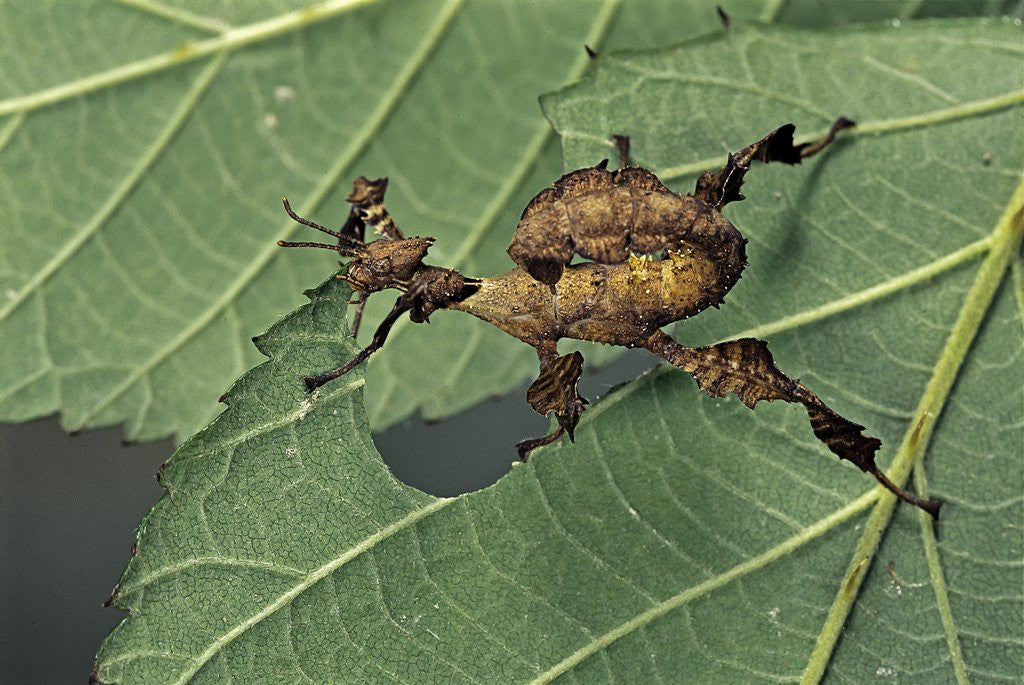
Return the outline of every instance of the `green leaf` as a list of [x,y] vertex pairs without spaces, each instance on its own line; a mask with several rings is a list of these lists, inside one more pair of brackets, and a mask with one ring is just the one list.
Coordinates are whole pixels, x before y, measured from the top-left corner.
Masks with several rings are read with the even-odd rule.
[[[532,193],[559,175],[557,144],[536,108],[536,95],[572,81],[591,67],[582,45],[599,50],[669,44],[721,28],[712,4],[695,0],[500,2],[495,0],[379,2],[330,1],[293,11],[279,3],[163,4],[150,0],[62,3],[58,14],[40,3],[12,2],[0,7],[0,160],[0,245],[0,419],[23,420],[59,411],[68,430],[122,423],[130,440],[190,434],[217,413],[215,399],[230,381],[259,360],[246,340],[301,302],[298,293],[332,267],[326,255],[279,251],[274,241],[301,231],[280,212],[279,197],[287,193],[300,211],[327,223],[341,223],[350,178],[362,174],[392,176],[391,209],[408,231],[437,236],[432,260],[483,275],[498,273],[510,265],[504,254],[519,212]],[[440,316],[429,332],[402,327],[391,342],[396,354],[374,360],[368,373],[372,423],[384,426],[416,410],[433,419],[519,386],[535,368],[532,354],[510,339],[460,318]],[[823,16],[816,8],[748,0],[727,3],[734,19]],[[880,4],[834,20],[879,18],[923,12],[934,3]],[[954,13],[992,10],[976,3],[954,3]],[[369,332],[382,310],[373,308],[364,327]]]
[[178,449],[162,475],[167,494],[141,525],[139,543],[114,599],[131,613],[105,643],[96,663],[100,680],[121,682],[356,681],[546,682],[561,675],[580,682],[673,680],[753,682],[827,676],[834,681],[983,682],[1014,679],[1024,666],[1020,586],[1024,471],[1021,467],[1024,297],[1021,95],[1004,77],[1020,59],[1020,27],[996,22],[955,22],[826,34],[748,28],[665,52],[602,59],[593,79],[544,101],[571,158],[607,149],[605,131],[632,134],[638,159],[661,167],[682,161],[674,176],[693,174],[727,149],[749,142],[792,115],[801,131],[817,131],[839,112],[861,123],[830,151],[796,168],[755,167],[731,216],[750,239],[748,270],[720,312],[704,313],[679,328],[678,336],[705,340],[747,333],[767,336],[779,365],[884,440],[881,459],[894,479],[947,502],[936,530],[925,515],[895,502],[857,470],[841,466],[815,439],[801,409],[703,398],[687,376],[663,367],[613,394],[584,413],[575,441],[546,448],[487,490],[451,499],[432,498],[395,482],[370,446],[358,375],[346,376],[307,398],[300,377],[335,364],[356,349],[345,337],[344,286],[332,280],[259,340],[271,360],[246,375],[228,392],[226,413]]

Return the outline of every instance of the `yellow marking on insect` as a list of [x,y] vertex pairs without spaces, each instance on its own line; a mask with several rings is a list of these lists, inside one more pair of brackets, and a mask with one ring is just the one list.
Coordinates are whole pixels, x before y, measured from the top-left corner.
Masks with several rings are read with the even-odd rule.
[[668,256],[672,270],[681,270],[691,268],[689,257],[692,253],[692,248],[687,247],[684,252],[682,251],[668,250]]
[[645,255],[638,255],[631,253],[628,259],[628,263],[629,271],[628,280],[630,284],[634,284],[648,280],[649,276],[648,270],[651,265],[651,259]]

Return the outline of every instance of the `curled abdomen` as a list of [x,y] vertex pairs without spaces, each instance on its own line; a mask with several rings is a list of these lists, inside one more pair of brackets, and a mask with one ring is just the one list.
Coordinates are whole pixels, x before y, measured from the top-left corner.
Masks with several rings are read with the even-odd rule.
[[631,166],[613,173],[596,167],[571,172],[537,195],[524,211],[508,251],[513,260],[537,280],[549,286],[558,283],[566,267],[575,255],[608,265],[626,262],[631,254],[654,253],[681,248],[686,245],[695,246],[719,266],[717,294],[718,301],[734,285],[745,265],[744,240],[736,228],[715,209],[698,198],[671,192],[651,171]]

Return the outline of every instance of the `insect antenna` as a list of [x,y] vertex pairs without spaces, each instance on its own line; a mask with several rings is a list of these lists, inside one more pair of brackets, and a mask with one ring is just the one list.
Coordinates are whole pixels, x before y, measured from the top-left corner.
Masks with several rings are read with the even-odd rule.
[[[352,247],[360,247],[364,244],[351,235],[336,231],[305,218],[297,214],[293,211],[286,196],[282,201],[287,214],[296,222],[309,227],[338,238],[340,244]],[[312,243],[296,243],[281,246],[323,246],[322,244]],[[282,245],[281,240],[278,245]]]
[[300,242],[279,240],[276,244],[281,247],[313,247],[335,251],[344,256],[356,256],[356,248],[351,246],[302,241],[298,241]]

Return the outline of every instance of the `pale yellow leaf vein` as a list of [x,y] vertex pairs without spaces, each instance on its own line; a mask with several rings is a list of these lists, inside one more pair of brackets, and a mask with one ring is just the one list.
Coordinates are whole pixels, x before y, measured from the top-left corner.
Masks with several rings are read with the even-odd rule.
[[[889,133],[904,130],[954,121],[995,112],[1024,103],[1024,89],[993,97],[973,101],[950,107],[914,115],[862,122],[858,122],[857,126],[842,132],[842,138]],[[666,168],[656,171],[657,175],[664,181],[674,180],[682,177],[694,175],[723,164],[724,156],[715,157]],[[798,142],[808,142],[819,140],[827,131],[823,129],[816,133],[798,138]]]
[[478,632],[481,637],[490,643],[497,646],[511,657],[517,660],[534,672],[541,670],[539,664],[531,662],[502,639],[500,635],[496,635],[479,620],[449,592],[445,590],[434,576],[429,566],[418,536],[412,535],[412,539],[417,551],[416,559],[422,568],[426,579],[437,592],[440,597],[457,613],[461,616]]
[[[409,654],[408,644],[415,645],[425,654],[448,666],[452,671],[462,674],[466,680],[472,683],[483,685],[484,681],[474,677],[461,666],[460,662],[445,657],[436,647],[436,643],[429,648],[402,624],[405,622],[405,615],[395,616],[387,602],[382,581],[382,577],[374,557],[371,553],[368,557],[367,565],[371,567],[374,573],[379,605],[390,623],[406,637],[406,643],[405,654]],[[446,676],[445,680],[451,680],[451,674]],[[436,674],[436,669],[430,669]]]
[[245,632],[294,600],[298,596],[345,564],[370,550],[378,544],[413,525],[421,519],[448,506],[458,500],[454,498],[438,498],[425,506],[410,512],[404,517],[385,527],[304,576],[302,580],[268,604],[262,609],[218,637],[180,673],[174,682],[180,684],[184,684],[219,652]]
[[17,131],[25,121],[26,117],[25,113],[19,113],[10,117],[9,119],[0,130],[0,153],[4,149],[13,138]]
[[[919,525],[931,583],[935,594],[936,602],[955,675],[958,685],[969,685],[969,679],[960,641],[960,631],[957,630],[941,563],[933,524],[928,514],[922,511],[918,511]],[[929,490],[926,474],[922,464],[918,463],[914,469],[914,485],[918,496],[929,497]]]
[[263,570],[280,575],[291,577],[302,577],[307,574],[300,569],[264,561],[229,557],[208,555],[191,558],[161,567],[142,578],[138,581],[124,586],[119,586],[117,592],[118,596],[123,596],[146,587],[163,578],[177,574],[193,568],[218,566],[228,568]]
[[1019,321],[1024,327],[1024,262],[1019,255],[1014,261],[1012,274],[1013,278],[1013,288],[1018,308],[1018,315]]
[[0,101],[0,115],[16,112],[27,112],[120,84],[207,56],[236,50],[242,47],[296,31],[369,3],[374,0],[328,0],[319,4],[292,11],[258,22],[226,30],[219,35],[203,40],[186,42],[173,50],[122,65],[109,70],[57,85],[37,92]]
[[155,658],[186,662],[190,661],[188,656],[156,650],[137,650],[123,653],[104,662],[105,667],[124,662],[142,658],[151,659]]
[[[483,564],[492,570],[496,576],[529,599],[540,604],[547,606],[560,615],[563,619],[572,624],[588,637],[593,637],[590,629],[583,623],[565,610],[542,595],[529,588],[513,575],[504,572],[496,565],[483,545],[478,526],[471,509],[464,499],[462,503],[466,513],[466,517],[473,535],[473,544],[479,551],[479,556]],[[503,509],[496,504],[496,509],[504,520],[508,520]]]
[[[912,469],[918,467],[929,444],[935,424],[944,407],[967,354],[1011,261],[1017,253],[1024,233],[1024,180],[1016,189],[991,235],[991,247],[977,274],[921,398],[891,466],[889,477],[900,486],[905,483]],[[886,492],[878,501],[851,560],[807,664],[801,682],[806,685],[820,682],[829,663],[849,613],[852,609],[866,574],[867,566],[875,556],[898,501],[893,494]],[[956,635],[952,614],[947,602],[943,623],[955,671],[959,647],[951,642]],[[946,594],[944,589],[935,588],[937,594]],[[929,564],[933,582],[935,569]],[[944,610],[939,603],[940,616]],[[924,541],[927,553],[928,539]]]
[[918,74],[914,74],[879,61],[870,55],[867,55],[862,58],[862,62],[879,71],[895,77],[917,86],[929,92],[950,104],[956,105],[961,104],[961,101],[947,92]]
[[809,101],[794,97],[756,83],[747,83],[716,76],[689,74],[671,70],[653,70],[624,60],[617,65],[625,71],[631,72],[643,80],[680,83],[688,86],[697,85],[708,86],[751,94],[767,100],[774,100],[828,120],[834,115]]
[[196,14],[180,8],[170,6],[151,0],[114,0],[120,4],[164,19],[168,19],[178,24],[216,34],[223,34],[231,29],[230,25],[225,21]]
[[617,640],[639,629],[664,615],[733,581],[765,567],[777,560],[784,557],[849,520],[873,504],[879,498],[880,488],[874,488],[839,510],[803,529],[798,533],[759,555],[666,599],[586,644],[550,668],[531,682],[535,685],[549,682],[578,665],[597,652],[603,650]]

